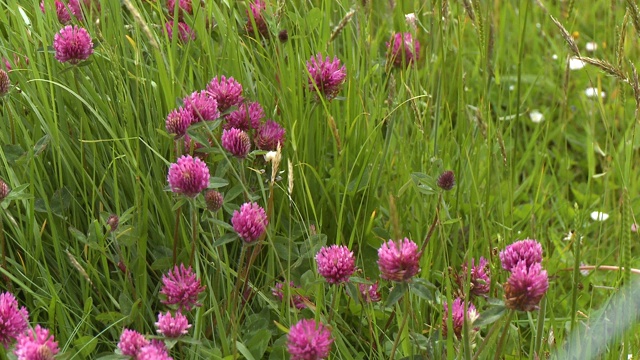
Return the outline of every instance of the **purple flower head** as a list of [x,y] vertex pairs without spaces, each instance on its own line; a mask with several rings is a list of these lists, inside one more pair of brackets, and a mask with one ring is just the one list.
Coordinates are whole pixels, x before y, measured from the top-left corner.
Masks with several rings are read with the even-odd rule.
[[381,295],[378,289],[379,284],[376,282],[373,284],[367,284],[361,283],[357,286],[359,286],[359,290],[365,302],[369,303],[370,302],[377,302],[381,301]]
[[[445,339],[450,331],[449,330],[447,324],[449,313],[451,311],[453,330],[454,335],[459,339],[462,337],[463,328],[465,320],[464,301],[460,298],[456,298],[453,303],[450,305],[445,304],[444,307],[442,325],[442,335]],[[469,302],[468,304],[466,321],[472,324],[479,316],[474,305]]]
[[86,29],[76,26],[67,25],[63,28],[54,37],[54,41],[53,46],[55,50],[55,58],[59,61],[63,63],[67,61],[74,65],[89,58],[89,57],[93,52],[93,44],[90,36]]
[[412,37],[411,33],[397,33],[392,35],[390,39],[386,44],[388,51],[388,56],[395,66],[401,66],[404,64],[413,64],[418,61],[420,50],[420,42]]
[[355,258],[353,253],[345,245],[330,245],[321,248],[315,257],[317,264],[318,273],[324,277],[329,284],[338,284],[346,282],[355,270]]
[[222,207],[224,202],[224,198],[222,194],[216,190],[210,189],[205,192],[205,203],[208,210],[212,212],[216,212]]
[[7,349],[14,340],[28,328],[28,310],[24,307],[19,307],[19,305],[13,294],[8,292],[0,293],[0,343]]
[[185,135],[186,131],[191,124],[195,122],[192,110],[181,107],[179,109],[175,109],[169,113],[166,119],[165,124],[167,132],[171,134],[175,134],[176,138]]
[[333,340],[330,331],[321,323],[317,323],[312,319],[303,319],[293,326],[292,326],[287,337],[287,343],[288,351],[291,356],[291,360],[314,360],[325,359],[330,353]]
[[332,62],[328,55],[324,61],[321,54],[317,54],[316,56],[311,58],[307,63],[307,69],[309,73],[309,89],[311,92],[315,92],[317,87],[321,95],[322,95],[329,100],[333,99],[341,89],[346,77],[346,69],[344,65],[341,66],[340,60],[335,56]]
[[219,111],[223,112],[227,110],[232,106],[239,105],[244,100],[242,96],[243,89],[241,84],[236,81],[233,77],[226,78],[225,76],[221,76],[220,78],[214,77],[207,86],[206,90],[210,96],[217,100]]
[[281,147],[284,145],[286,131],[281,125],[276,122],[272,120],[267,120],[265,123],[260,125],[257,130],[255,136],[254,141],[257,148],[261,150],[276,151],[279,143]]
[[380,271],[380,277],[387,280],[398,282],[407,282],[420,271],[419,261],[421,254],[416,244],[408,238],[405,238],[396,242],[392,240],[382,244],[381,248],[378,251],[379,258],[377,263]]
[[135,357],[140,349],[141,348],[149,344],[149,342],[143,335],[136,331],[125,328],[122,333],[118,342],[117,346],[121,353],[123,355]]
[[440,175],[437,180],[437,185],[444,190],[447,191],[451,190],[455,185],[455,175],[453,171],[449,170],[447,170]]
[[261,105],[257,102],[252,102],[250,103],[244,103],[240,105],[238,109],[230,113],[226,117],[226,123],[223,124],[223,128],[226,129],[236,128],[245,131],[253,130],[259,128],[261,120],[265,117],[265,113]]
[[212,97],[208,95],[207,91],[202,91],[198,92],[195,92],[185,98],[184,99],[185,108],[190,109],[192,112],[195,119],[203,121],[212,121],[217,119],[220,117],[220,113],[217,107],[217,101]]
[[10,87],[11,83],[8,75],[4,70],[0,69],[0,98],[8,94]]
[[169,356],[164,342],[157,340],[152,340],[149,344],[144,346],[140,348],[136,357],[135,360],[172,360],[172,357]]
[[231,221],[234,229],[245,243],[249,244],[257,240],[265,233],[268,222],[267,215],[263,208],[256,203],[250,202],[252,203],[244,203],[239,210],[234,211]]
[[234,156],[238,158],[243,159],[250,153],[251,149],[251,142],[249,137],[247,133],[237,128],[233,128],[228,130],[224,130],[221,139],[221,143],[223,148]]
[[[178,9],[178,19],[182,19],[183,18],[183,14],[186,13],[191,15],[193,14],[193,10],[192,1],[190,0],[179,0]],[[176,0],[167,0],[167,9],[170,16],[173,17],[175,8]]]
[[540,301],[549,287],[547,271],[543,270],[540,263],[535,263],[529,266],[525,260],[521,260],[511,271],[511,275],[508,280],[504,285],[505,295],[505,304],[508,308],[521,311],[532,311],[537,309]]
[[194,158],[189,155],[183,155],[178,159],[176,163],[171,164],[168,174],[168,180],[171,190],[175,193],[183,194],[188,197],[194,197],[208,187],[210,175],[208,167],[203,161],[198,158]]
[[[9,194],[11,191],[10,187],[8,185],[4,180],[0,179],[0,202],[4,200]],[[1,308],[2,300],[1,302],[0,300],[0,310]],[[0,299],[2,299],[1,296]],[[1,311],[0,313],[1,315]]]
[[525,261],[528,267],[536,263],[542,263],[542,246],[538,241],[531,239],[527,239],[518,241],[506,247],[499,255],[503,269],[510,271],[521,261]]
[[160,301],[164,304],[169,305],[178,305],[179,310],[190,310],[194,307],[200,307],[202,304],[198,302],[198,297],[206,288],[201,285],[200,281],[190,267],[186,269],[183,263],[180,267],[176,266],[165,275],[163,275],[162,280],[163,286],[160,293],[166,296],[166,300]]
[[[58,21],[62,24],[67,24],[72,21],[71,20],[71,14],[69,10],[65,4],[61,1],[59,0],[55,0],[56,13]],[[42,13],[45,13],[45,2],[41,0],[40,7]]]
[[[305,305],[304,299],[301,295],[293,293],[293,289],[299,288],[291,281],[289,284],[289,288],[292,290],[291,293],[290,305],[295,307],[300,310],[301,309],[306,308],[306,303]],[[276,283],[274,288],[272,288],[272,293],[278,300],[283,301],[284,297],[284,284],[285,283],[281,282]]]
[[468,271],[468,264],[463,264],[461,268],[460,281],[459,285],[462,290],[465,284],[468,280],[470,283],[470,294],[477,296],[486,296],[489,292],[491,283],[489,266],[488,262],[484,257],[480,257],[478,264],[475,266],[475,259],[471,259],[471,266],[470,279],[467,280]]
[[[178,22],[177,26],[178,34],[178,40],[183,43],[185,43],[191,40],[195,40],[196,36],[195,32],[184,22]],[[170,21],[165,24],[165,29],[168,35],[170,41],[173,39],[173,32],[174,22]]]
[[254,29],[253,25],[252,18],[255,23],[257,31],[262,36],[267,37],[269,33],[268,32],[268,27],[263,15],[266,8],[266,3],[262,0],[255,0],[249,4],[249,9],[246,11],[248,19],[247,21],[246,28],[248,34],[253,35],[254,33]]
[[[69,0],[69,7],[71,11],[74,15],[79,21],[83,21],[82,5],[80,0]],[[85,9],[90,11],[94,9],[98,11],[100,10],[100,2],[93,0],[83,0],[83,2]]]
[[169,338],[177,338],[188,333],[188,329],[192,326],[188,321],[186,317],[181,312],[177,312],[174,317],[169,310],[166,314],[158,313],[158,321],[154,324],[157,328],[157,332],[162,335]]
[[25,332],[20,334],[17,338],[17,343],[14,350],[14,354],[16,355],[18,360],[53,360],[55,355],[59,352],[58,344],[54,339],[49,330],[36,325],[35,329],[30,329]]

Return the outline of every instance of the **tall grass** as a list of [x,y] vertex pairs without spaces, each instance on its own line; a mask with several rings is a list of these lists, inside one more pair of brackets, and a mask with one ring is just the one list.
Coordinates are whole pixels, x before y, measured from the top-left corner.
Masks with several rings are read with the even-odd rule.
[[[51,329],[67,359],[112,358],[123,327],[154,335],[157,313],[165,309],[158,294],[162,275],[173,266],[173,241],[177,233],[178,263],[189,263],[193,225],[199,230],[194,267],[206,288],[201,307],[192,313],[189,337],[170,350],[175,359],[286,358],[286,330],[302,318],[328,319],[334,341],[331,359],[443,358],[563,358],[570,349],[581,349],[581,358],[619,358],[640,353],[635,321],[618,329],[606,315],[630,304],[614,297],[634,283],[638,234],[630,230],[638,212],[638,129],[632,69],[639,54],[632,2],[599,0],[583,3],[512,1],[268,1],[266,16],[271,37],[263,38],[245,32],[247,2],[205,0],[195,6],[194,15],[186,17],[198,38],[184,44],[164,33],[165,3],[139,0],[101,1],[102,10],[82,24],[94,38],[95,52],[87,63],[74,68],[53,59],[52,37],[61,28],[48,1],[43,15],[37,1],[0,0],[0,55],[10,60],[12,92],[1,100],[0,175],[13,190],[2,203],[1,220],[8,266],[0,271],[8,280],[0,289],[13,292],[29,310],[31,321]],[[167,172],[180,146],[164,129],[165,116],[193,91],[204,89],[213,76],[232,76],[244,86],[244,97],[257,102],[288,131],[276,182],[270,187],[271,166],[258,151],[241,163],[224,152],[215,138],[206,161],[226,202],[221,212],[210,213],[198,197],[194,225],[188,204],[167,190]],[[437,212],[438,221],[421,260],[420,278],[396,305],[387,303],[394,284],[381,281],[383,302],[369,305],[357,300],[356,286],[331,287],[317,274],[314,255],[325,244],[346,244],[358,257],[355,281],[378,280],[377,250],[384,240],[408,237],[422,245]],[[538,311],[514,313],[509,323],[500,309],[507,273],[501,270],[498,252],[517,239],[534,238],[541,242],[551,285]],[[492,275],[490,298],[476,301],[482,322],[473,341],[468,325],[462,339],[442,338],[443,309],[459,292],[450,275],[464,263],[482,256],[490,260]],[[229,223],[233,211],[249,198],[270,209],[269,230],[244,280],[242,276],[243,246]],[[347,68],[347,81],[336,100],[321,100],[308,89],[307,60],[317,53],[338,57]],[[422,46],[418,64],[402,69],[387,65],[385,41],[396,31],[414,31]],[[574,55],[551,15],[559,21],[583,55],[615,65],[630,81],[608,75],[605,68],[588,64],[580,70],[568,70],[566,59]],[[300,289],[285,289],[285,297],[299,293],[309,298],[309,307],[298,312],[271,295],[277,281],[294,282]],[[435,185],[435,178],[449,168],[456,173],[456,187],[442,194]],[[594,346],[576,334],[593,333],[607,344]],[[587,98],[585,88],[595,87],[607,93],[605,98]],[[106,223],[110,213],[120,217],[119,227],[112,233]],[[404,20],[411,12],[418,18],[415,31]],[[593,221],[591,212],[608,213],[607,221]],[[534,109],[545,117],[539,124],[529,120]],[[593,40],[599,47],[589,54],[583,46]],[[276,34],[286,29],[289,40],[280,43]],[[592,270],[605,264],[620,271]],[[11,358],[10,351],[0,352],[0,358]],[[243,293],[233,292],[239,281]]]

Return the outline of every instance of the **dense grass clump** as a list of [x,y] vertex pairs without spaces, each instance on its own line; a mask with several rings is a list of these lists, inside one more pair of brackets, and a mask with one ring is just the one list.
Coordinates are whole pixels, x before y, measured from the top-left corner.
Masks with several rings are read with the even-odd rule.
[[0,205],[0,359],[337,359],[634,358],[640,353],[638,285],[638,168],[640,89],[637,70],[640,11],[633,1],[590,1],[587,7],[573,1],[426,1],[271,0],[215,1],[0,0]]

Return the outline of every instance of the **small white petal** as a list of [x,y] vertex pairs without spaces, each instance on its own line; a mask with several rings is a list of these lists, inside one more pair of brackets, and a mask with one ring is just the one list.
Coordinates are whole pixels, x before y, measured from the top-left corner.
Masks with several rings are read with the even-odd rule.
[[585,95],[590,98],[597,97],[599,93],[601,97],[604,98],[606,97],[606,93],[603,91],[599,91],[598,88],[592,87],[590,87],[585,90]]
[[515,86],[514,85],[510,85],[509,87],[509,91],[514,91],[515,90]]
[[574,57],[573,57],[569,59],[569,66],[570,70],[578,70],[583,68],[583,67],[587,64],[578,58]]
[[530,119],[533,123],[540,123],[540,122],[544,121],[544,116],[539,110],[535,109],[531,111],[530,111],[529,115]]
[[609,214],[603,212],[595,211],[591,213],[590,216],[594,221],[604,221],[608,219],[609,218]]
[[587,52],[594,52],[598,47],[597,43],[593,42],[589,42],[585,44],[585,48]]
[[275,151],[268,151],[264,156],[265,161],[270,162],[274,160],[277,156],[277,152]]
[[557,54],[553,54],[552,57],[553,60],[557,60],[558,58]]

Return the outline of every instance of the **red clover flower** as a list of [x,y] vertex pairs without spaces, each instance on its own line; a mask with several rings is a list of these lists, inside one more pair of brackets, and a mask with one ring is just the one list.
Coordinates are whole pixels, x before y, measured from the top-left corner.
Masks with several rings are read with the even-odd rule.
[[168,174],[168,180],[171,190],[175,193],[183,194],[188,197],[194,197],[208,187],[210,175],[208,167],[203,161],[196,157],[196,158],[189,155],[183,155],[178,159],[176,163],[171,164]]
[[226,129],[236,128],[247,132],[259,128],[261,121],[265,116],[264,108],[257,102],[253,102],[249,103],[242,103],[237,110],[230,113],[226,116],[226,123],[223,124],[223,128]]
[[224,198],[222,194],[215,190],[211,189],[206,191],[204,196],[206,205],[208,210],[212,212],[217,212],[222,206],[224,202]]
[[314,58],[313,55],[306,65],[309,73],[309,89],[311,92],[315,92],[317,87],[321,95],[322,95],[329,100],[333,99],[341,89],[346,77],[346,69],[344,65],[341,65],[340,60],[336,57],[331,61],[328,55],[324,61],[322,56],[319,52]]
[[169,338],[177,338],[188,333],[188,329],[192,326],[188,321],[186,317],[180,312],[176,312],[175,316],[172,316],[171,312],[168,311],[166,314],[158,313],[158,321],[154,324],[157,328],[157,332],[162,335]]
[[[447,325],[447,321],[450,310],[451,312],[453,329],[453,333],[459,340],[462,336],[463,329],[465,318],[464,303],[461,298],[456,298],[452,305],[445,304],[444,307],[442,325],[442,335],[445,339],[450,331]],[[479,316],[474,305],[470,301],[467,305],[466,321],[471,325]]]
[[459,278],[459,285],[461,289],[464,288],[464,284],[468,281],[470,282],[470,294],[477,296],[485,296],[489,293],[491,284],[489,264],[487,260],[483,257],[480,257],[478,264],[475,264],[475,259],[471,260],[470,280],[467,280],[468,272],[468,264],[462,264],[461,271]]
[[330,245],[321,248],[315,257],[317,265],[318,273],[324,277],[329,284],[340,284],[348,281],[350,276],[355,272],[355,258],[353,253],[345,245]]
[[364,301],[368,303],[370,302],[372,303],[381,301],[381,295],[378,289],[379,284],[376,282],[373,284],[366,284],[362,283],[358,284],[359,290],[361,294]]
[[518,241],[506,247],[499,255],[502,265],[505,270],[511,271],[521,261],[525,261],[527,267],[528,267],[536,263],[542,263],[542,246],[538,241],[531,239],[526,239],[524,240]]
[[287,343],[288,351],[291,356],[291,360],[314,360],[325,359],[330,353],[333,340],[330,331],[321,323],[317,323],[312,319],[303,319],[293,326],[292,326],[287,337]]
[[[183,22],[178,22],[177,26],[178,34],[178,40],[183,43],[185,43],[191,40],[196,40],[196,35],[194,31],[187,24]],[[173,40],[173,33],[174,21],[168,21],[165,25],[165,29],[168,35],[169,40]]]
[[[179,0],[178,3],[178,19],[182,19],[183,17],[183,13],[186,13],[191,15],[193,14],[193,10],[192,1],[190,0]],[[174,16],[174,12],[176,1],[177,0],[167,0],[167,9],[170,16],[172,17]]]
[[224,130],[221,139],[221,143],[222,147],[234,156],[238,158],[243,159],[250,153],[251,149],[251,141],[247,133],[239,129],[236,128],[232,128],[228,130]]
[[401,66],[404,64],[415,64],[419,58],[420,48],[420,42],[412,37],[411,33],[405,32],[407,33],[396,33],[391,36],[390,40],[386,44],[388,51],[388,56],[395,66]]
[[200,92],[195,92],[185,98],[184,99],[185,108],[191,110],[193,114],[193,118],[202,121],[212,121],[218,119],[220,116],[215,98],[209,96],[205,90]]
[[219,111],[223,112],[229,109],[230,107],[238,105],[244,100],[242,96],[243,89],[241,84],[236,81],[233,77],[226,78],[224,75],[219,78],[215,77],[211,80],[206,89],[207,93],[217,101]]
[[136,356],[135,360],[172,360],[172,357],[169,356],[164,342],[157,340],[153,340],[147,345],[141,347]]
[[93,44],[90,36],[86,29],[76,26],[67,25],[63,28],[54,37],[54,41],[53,46],[55,50],[55,58],[59,61],[63,63],[67,61],[74,65],[89,58],[89,57],[93,52]]
[[254,33],[253,22],[255,22],[256,27],[259,34],[264,37],[268,37],[268,28],[265,20],[263,14],[266,9],[266,3],[262,0],[255,0],[249,4],[249,10],[246,11],[248,19],[247,21],[246,28],[248,34],[253,35]]
[[139,351],[143,346],[149,345],[149,341],[141,334],[134,330],[127,329],[125,328],[122,333],[118,342],[117,346],[121,354],[127,356],[135,357]]
[[505,293],[505,305],[510,309],[522,311],[532,311],[538,309],[538,304],[548,289],[549,285],[547,272],[543,270],[540,263],[535,263],[529,266],[525,260],[521,260],[511,271],[511,275],[508,280],[504,285]]
[[38,325],[34,329],[30,329],[25,332],[20,334],[17,338],[17,343],[14,350],[14,354],[16,355],[18,360],[53,360],[55,355],[59,352],[58,343],[54,340],[54,336],[50,334],[49,330]]
[[19,305],[13,294],[8,292],[0,293],[0,343],[7,349],[12,342],[27,329],[29,313],[25,307],[19,307]]
[[265,233],[268,222],[267,215],[263,208],[256,203],[250,202],[252,203],[244,203],[239,210],[234,211],[231,221],[234,229],[242,240],[247,244],[252,243],[260,238]]
[[175,109],[170,112],[167,117],[165,123],[166,129],[168,133],[173,134],[177,137],[184,136],[189,126],[196,121],[192,111],[183,107],[178,108],[180,109]]
[[[302,296],[298,294],[294,294],[292,290],[290,305],[295,307],[299,310],[307,307]],[[284,282],[277,282],[274,288],[271,289],[273,296],[277,298],[278,300],[283,301],[284,295]],[[291,281],[289,284],[289,289],[295,289],[300,288]]]
[[420,271],[419,261],[421,254],[416,243],[407,238],[405,238],[396,242],[392,240],[382,244],[381,248],[378,251],[378,265],[380,272],[380,277],[387,280],[398,282],[407,282]]
[[257,148],[261,150],[276,151],[279,143],[281,147],[284,145],[286,131],[281,125],[276,122],[272,120],[268,120],[263,124],[258,127],[255,135],[254,142]]
[[4,70],[0,69],[0,98],[1,98],[7,94],[8,94],[10,87],[11,83],[8,75]]
[[206,288],[201,285],[200,281],[190,267],[186,269],[183,263],[180,267],[176,266],[165,275],[163,275],[162,280],[163,286],[160,293],[166,296],[166,300],[160,301],[164,304],[169,305],[177,305],[180,310],[184,309],[188,311],[195,307],[203,305],[198,302],[198,297]]

